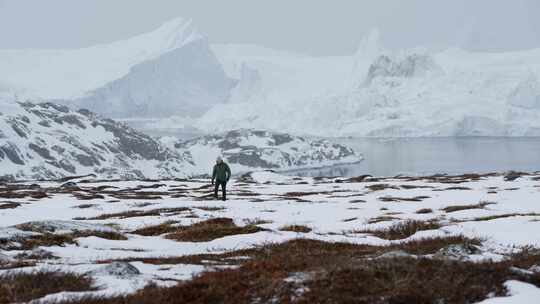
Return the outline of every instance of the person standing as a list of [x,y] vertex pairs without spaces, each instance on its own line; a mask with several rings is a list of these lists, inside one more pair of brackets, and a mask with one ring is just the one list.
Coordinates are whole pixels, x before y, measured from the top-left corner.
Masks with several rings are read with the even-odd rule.
[[231,175],[231,171],[229,167],[223,160],[221,157],[218,157],[214,166],[212,176],[212,185],[215,185],[214,191],[214,195],[217,200],[218,198],[218,192],[220,185],[222,188],[222,200],[225,201],[226,199],[226,185],[229,180]]

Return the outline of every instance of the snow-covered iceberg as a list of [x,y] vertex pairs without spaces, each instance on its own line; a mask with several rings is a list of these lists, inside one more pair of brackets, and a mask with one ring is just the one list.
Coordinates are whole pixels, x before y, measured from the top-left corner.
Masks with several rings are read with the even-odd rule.
[[212,106],[225,100],[234,82],[225,75],[223,69],[211,50],[205,37],[198,33],[190,21],[179,18],[166,23],[155,31],[114,43],[73,50],[0,50],[0,93],[9,94],[23,101],[27,98],[47,100],[51,100],[91,110],[109,117],[121,118],[130,117],[158,117],[174,115],[200,115]]
[[[227,45],[213,46],[214,51],[230,76],[242,80],[242,90],[237,89],[227,103],[215,106],[194,123],[199,129],[215,132],[221,129],[254,128],[323,136],[379,136],[386,137],[429,136],[540,136],[540,94],[538,78],[540,74],[540,49],[505,53],[477,53],[457,49],[439,50],[415,49],[389,51],[381,46],[378,31],[373,31],[362,40],[356,54],[351,56],[318,57],[274,51],[240,45]],[[245,71],[244,66],[249,67],[249,76]]]

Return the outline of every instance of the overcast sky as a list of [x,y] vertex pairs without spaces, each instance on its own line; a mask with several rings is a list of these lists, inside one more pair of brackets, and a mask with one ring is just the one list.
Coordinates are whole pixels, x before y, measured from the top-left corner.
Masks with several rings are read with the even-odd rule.
[[166,20],[176,17],[192,18],[199,30],[213,42],[248,43],[318,55],[336,55],[353,53],[362,36],[372,28],[378,28],[381,32],[384,46],[392,48],[423,46],[434,47],[461,46],[468,49],[497,51],[540,47],[540,0],[306,0],[0,0],[0,48],[76,48],[123,39],[154,29]]

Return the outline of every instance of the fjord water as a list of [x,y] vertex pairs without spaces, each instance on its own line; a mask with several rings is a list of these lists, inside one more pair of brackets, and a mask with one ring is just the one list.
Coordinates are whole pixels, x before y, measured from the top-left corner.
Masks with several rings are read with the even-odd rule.
[[449,174],[456,174],[478,172],[502,172],[510,170],[532,172],[540,170],[540,138],[536,137],[444,137],[440,138],[399,138],[395,139],[381,138],[348,138],[332,139],[333,141],[350,146],[364,155],[364,160],[357,164],[345,165],[326,168],[295,171],[287,174],[305,176],[356,176],[366,174],[377,176],[414,175],[424,175],[444,173]]

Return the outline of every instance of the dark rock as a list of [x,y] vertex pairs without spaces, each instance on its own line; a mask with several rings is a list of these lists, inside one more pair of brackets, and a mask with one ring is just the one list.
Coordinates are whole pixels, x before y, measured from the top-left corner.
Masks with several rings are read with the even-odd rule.
[[51,155],[48,149],[41,147],[33,143],[29,143],[29,148],[35,152],[43,158],[48,160],[52,160],[54,159]]
[[526,174],[521,172],[509,171],[511,172],[506,173],[505,177],[504,175],[504,180],[507,181],[514,181],[519,178]]
[[77,183],[73,182],[69,181],[71,182],[67,182],[61,185],[60,188],[62,189],[75,190],[80,188],[78,186]]

